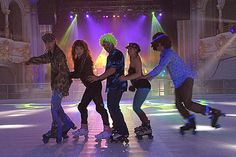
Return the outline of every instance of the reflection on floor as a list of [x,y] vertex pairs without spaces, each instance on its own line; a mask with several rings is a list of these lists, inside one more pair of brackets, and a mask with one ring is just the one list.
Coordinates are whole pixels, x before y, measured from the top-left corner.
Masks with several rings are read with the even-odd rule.
[[[137,140],[133,132],[133,128],[140,125],[138,118],[132,110],[131,100],[122,102],[121,108],[128,126],[130,134],[130,142],[128,146],[119,143],[117,144],[106,142],[108,141],[95,142],[95,135],[102,131],[102,122],[99,114],[97,113],[93,104],[88,107],[89,113],[89,137],[87,140],[82,137],[76,140],[71,137],[61,144],[56,144],[55,140],[50,140],[48,144],[43,144],[41,140],[41,135],[47,131],[50,127],[51,120],[50,109],[50,105],[42,103],[16,104],[1,104],[0,111],[0,151],[1,157],[53,157],[51,156],[60,157],[91,157],[164,157],[214,157],[235,157],[236,151],[236,136],[235,132],[236,128],[236,101],[223,99],[219,101],[209,100],[197,100],[202,104],[216,107],[228,114],[219,120],[224,127],[217,130],[209,126],[210,122],[207,116],[197,115],[197,135],[193,135],[188,133],[184,136],[179,135],[178,128],[184,123],[171,100],[166,99],[165,101],[151,100],[146,101],[143,108],[151,121],[153,131],[154,139],[152,140],[145,138],[141,141]],[[78,126],[80,126],[80,115],[77,110],[75,102],[63,104],[65,111]]]

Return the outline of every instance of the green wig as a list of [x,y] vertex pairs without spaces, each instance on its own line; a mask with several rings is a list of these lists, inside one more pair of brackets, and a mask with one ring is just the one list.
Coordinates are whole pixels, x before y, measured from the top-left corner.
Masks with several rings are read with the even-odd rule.
[[104,42],[108,42],[113,44],[115,47],[117,43],[117,40],[116,39],[112,33],[106,33],[108,34],[104,34],[104,35],[100,37],[100,45],[102,46]]

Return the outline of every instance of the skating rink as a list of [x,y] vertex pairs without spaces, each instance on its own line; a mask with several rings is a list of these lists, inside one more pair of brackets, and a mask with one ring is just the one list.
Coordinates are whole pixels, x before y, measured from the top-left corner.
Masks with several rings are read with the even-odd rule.
[[[104,140],[101,143],[95,142],[95,135],[102,131],[102,122],[99,114],[97,113],[93,104],[88,107],[89,111],[89,137],[87,140],[83,137],[77,140],[72,138],[71,131],[69,133],[70,138],[65,141],[61,144],[56,144],[55,139],[50,139],[49,144],[44,144],[41,139],[42,134],[48,131],[51,123],[50,103],[37,103],[33,102],[25,103],[9,103],[1,102],[0,113],[0,156],[3,157],[88,157],[236,157],[236,96],[219,95],[211,98],[200,99],[196,98],[194,100],[213,107],[220,109],[228,115],[219,119],[223,127],[217,130],[209,126],[210,121],[206,116],[196,115],[197,127],[197,135],[193,135],[189,132],[183,136],[179,134],[179,128],[184,122],[175,108],[173,98],[167,98],[147,100],[143,106],[144,111],[146,112],[151,122],[154,137],[153,141],[144,137],[141,141],[136,138],[133,132],[134,127],[140,125],[140,121],[133,111],[131,100],[126,100],[121,102],[121,108],[128,126],[130,134],[128,146],[120,143],[111,143]],[[65,111],[78,126],[80,126],[80,115],[77,109],[77,102],[64,102],[63,105]]]

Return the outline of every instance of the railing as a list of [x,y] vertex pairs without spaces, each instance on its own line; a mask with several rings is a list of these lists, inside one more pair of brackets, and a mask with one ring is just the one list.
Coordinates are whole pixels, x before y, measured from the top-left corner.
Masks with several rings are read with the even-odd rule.
[[[50,83],[41,83],[23,84],[17,83],[19,84],[0,84],[0,99],[25,99],[46,98],[50,98],[51,96],[51,90]],[[162,79],[155,79],[151,81],[152,87],[152,92],[148,95],[153,96],[159,96],[172,95],[173,93],[173,86],[170,80]],[[70,95],[66,98],[69,99],[75,99],[73,98],[79,99],[81,98],[83,93],[85,89],[84,85],[82,84],[80,80],[74,80],[71,86],[69,91]],[[132,93],[130,92],[125,92],[124,97],[128,98],[132,96],[134,95],[129,93]],[[105,89],[106,81],[103,81],[103,87],[102,94],[105,95]]]
[[[51,90],[50,83],[33,83],[31,84],[0,84],[0,99],[27,99],[46,98],[50,98],[51,96]],[[209,85],[209,83],[203,84],[199,84],[196,80],[193,93],[196,95],[200,94],[236,94],[236,81],[222,80],[213,83],[213,84]],[[171,80],[167,79],[162,79],[158,78],[151,81],[152,89],[149,95],[149,97],[163,96],[170,96],[174,95],[174,87]],[[80,80],[74,80],[70,88],[69,94],[70,92],[70,94],[66,99],[73,99],[79,100],[82,96],[85,89],[84,85],[82,84]],[[123,98],[131,98],[133,97],[133,93],[131,92],[125,92],[123,96]],[[102,93],[104,98],[106,98],[105,89],[106,81],[103,81],[103,88]],[[235,82],[233,85],[231,83]]]

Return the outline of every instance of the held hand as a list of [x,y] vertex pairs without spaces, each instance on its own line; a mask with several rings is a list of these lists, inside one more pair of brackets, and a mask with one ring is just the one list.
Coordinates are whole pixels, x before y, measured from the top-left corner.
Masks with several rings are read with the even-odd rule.
[[25,62],[25,65],[30,65],[30,63],[31,65],[30,60],[29,60]]
[[124,75],[123,75],[119,77],[120,82],[121,81],[125,81],[126,80]]
[[91,83],[99,80],[99,77],[98,76],[94,76],[94,74],[92,77],[92,75],[88,77],[88,81]]

